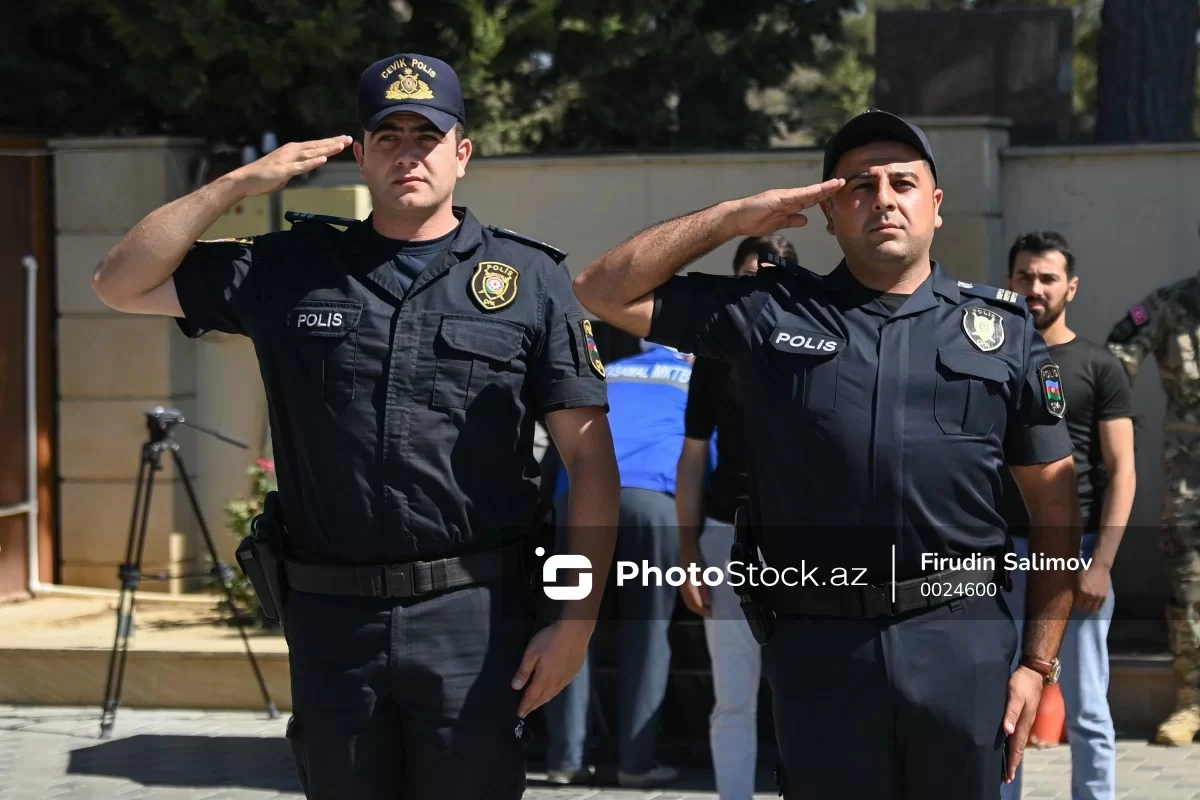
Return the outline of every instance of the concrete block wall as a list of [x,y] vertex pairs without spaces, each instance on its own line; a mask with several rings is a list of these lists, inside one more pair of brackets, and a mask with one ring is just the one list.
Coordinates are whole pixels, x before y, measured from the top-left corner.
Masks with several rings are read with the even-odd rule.
[[[149,211],[190,191],[200,140],[157,138],[51,140],[56,155],[55,200],[59,410],[58,457],[60,486],[62,582],[70,585],[119,587],[117,568],[125,559],[143,443],[148,439],[144,410],[161,404],[191,413],[196,404],[195,348],[168,319],[119,315],[98,301],[90,286],[91,273],[110,248]],[[163,453],[162,469],[155,477],[143,563],[146,572],[178,576],[197,568],[187,563],[196,529],[187,513],[186,496],[169,453]],[[179,428],[177,438],[185,455],[196,446],[190,431]],[[144,582],[146,590],[180,590],[182,581]]]

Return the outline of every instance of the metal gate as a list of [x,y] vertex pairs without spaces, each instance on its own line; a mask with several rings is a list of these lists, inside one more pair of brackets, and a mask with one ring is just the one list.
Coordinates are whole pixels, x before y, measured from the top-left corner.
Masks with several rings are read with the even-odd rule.
[[55,308],[52,253],[51,158],[42,139],[0,136],[0,257],[0,515],[0,598],[26,593],[34,583],[55,581],[54,510],[56,497],[53,458],[55,356],[54,352]]

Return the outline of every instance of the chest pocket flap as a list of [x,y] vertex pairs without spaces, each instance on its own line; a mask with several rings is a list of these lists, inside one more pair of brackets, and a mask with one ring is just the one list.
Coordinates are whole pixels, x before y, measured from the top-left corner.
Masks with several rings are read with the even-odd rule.
[[511,361],[519,355],[522,349],[523,329],[517,325],[498,320],[491,320],[468,317],[454,317],[448,316],[443,318],[440,330],[440,336],[443,342],[452,349],[479,356],[487,360],[503,362]]
[[318,386],[323,397],[330,404],[343,405],[354,398],[355,391],[358,333],[363,307],[361,303],[336,300],[308,300],[300,303],[288,311],[286,325],[307,371],[310,382]]
[[524,348],[525,328],[513,322],[472,317],[447,315],[442,318],[435,348],[435,361],[432,397],[432,406],[453,409],[467,409],[484,388],[490,385],[502,388],[509,393],[518,393],[525,369],[524,362],[520,357]]
[[941,348],[938,353],[940,363],[953,372],[963,375],[1002,383],[1007,381],[1009,377],[1009,370],[1007,364],[1000,358],[981,353],[966,350]]
[[943,432],[948,435],[987,436],[1005,416],[1004,384],[1009,380],[1009,366],[1002,359],[982,353],[959,349],[941,348],[938,352],[938,365],[935,392],[935,417]]

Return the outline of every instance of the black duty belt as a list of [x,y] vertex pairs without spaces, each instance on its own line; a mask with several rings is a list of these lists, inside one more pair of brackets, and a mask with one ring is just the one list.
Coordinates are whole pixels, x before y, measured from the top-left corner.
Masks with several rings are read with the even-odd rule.
[[899,616],[915,611],[928,610],[956,600],[968,600],[981,595],[993,596],[1002,590],[997,569],[982,570],[951,570],[896,583],[893,597],[893,583],[862,585],[806,587],[790,587],[780,584],[770,589],[768,604],[778,616],[814,616],[853,619],[869,619]]
[[307,593],[380,598],[410,598],[485,583],[501,577],[507,571],[516,578],[521,565],[521,539],[519,542],[483,551],[435,560],[406,562],[386,565],[352,566],[313,564],[287,560],[286,567],[288,588]]

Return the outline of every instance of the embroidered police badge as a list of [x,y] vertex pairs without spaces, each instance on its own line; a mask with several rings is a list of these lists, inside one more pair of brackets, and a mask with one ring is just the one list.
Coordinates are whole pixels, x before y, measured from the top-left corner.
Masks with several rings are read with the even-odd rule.
[[599,351],[595,342],[592,328],[590,320],[584,319],[580,323],[584,342],[586,347],[588,360],[593,370],[601,377],[605,378],[605,368],[599,355]]
[[398,81],[393,82],[389,87],[385,95],[385,99],[392,100],[404,100],[435,99],[434,94],[427,83],[420,79],[411,68],[406,68]]
[[1065,396],[1062,388],[1059,368],[1054,363],[1046,363],[1040,367],[1038,373],[1042,386],[1048,412],[1052,415],[1060,419],[1064,417],[1066,410]]
[[974,346],[983,352],[991,352],[1000,348],[1004,341],[1003,319],[998,313],[986,308],[969,307],[964,309],[963,328],[968,338]]
[[519,272],[511,266],[498,262],[485,261],[477,265],[471,283],[472,297],[482,310],[487,311],[499,310],[511,304],[517,295]]

